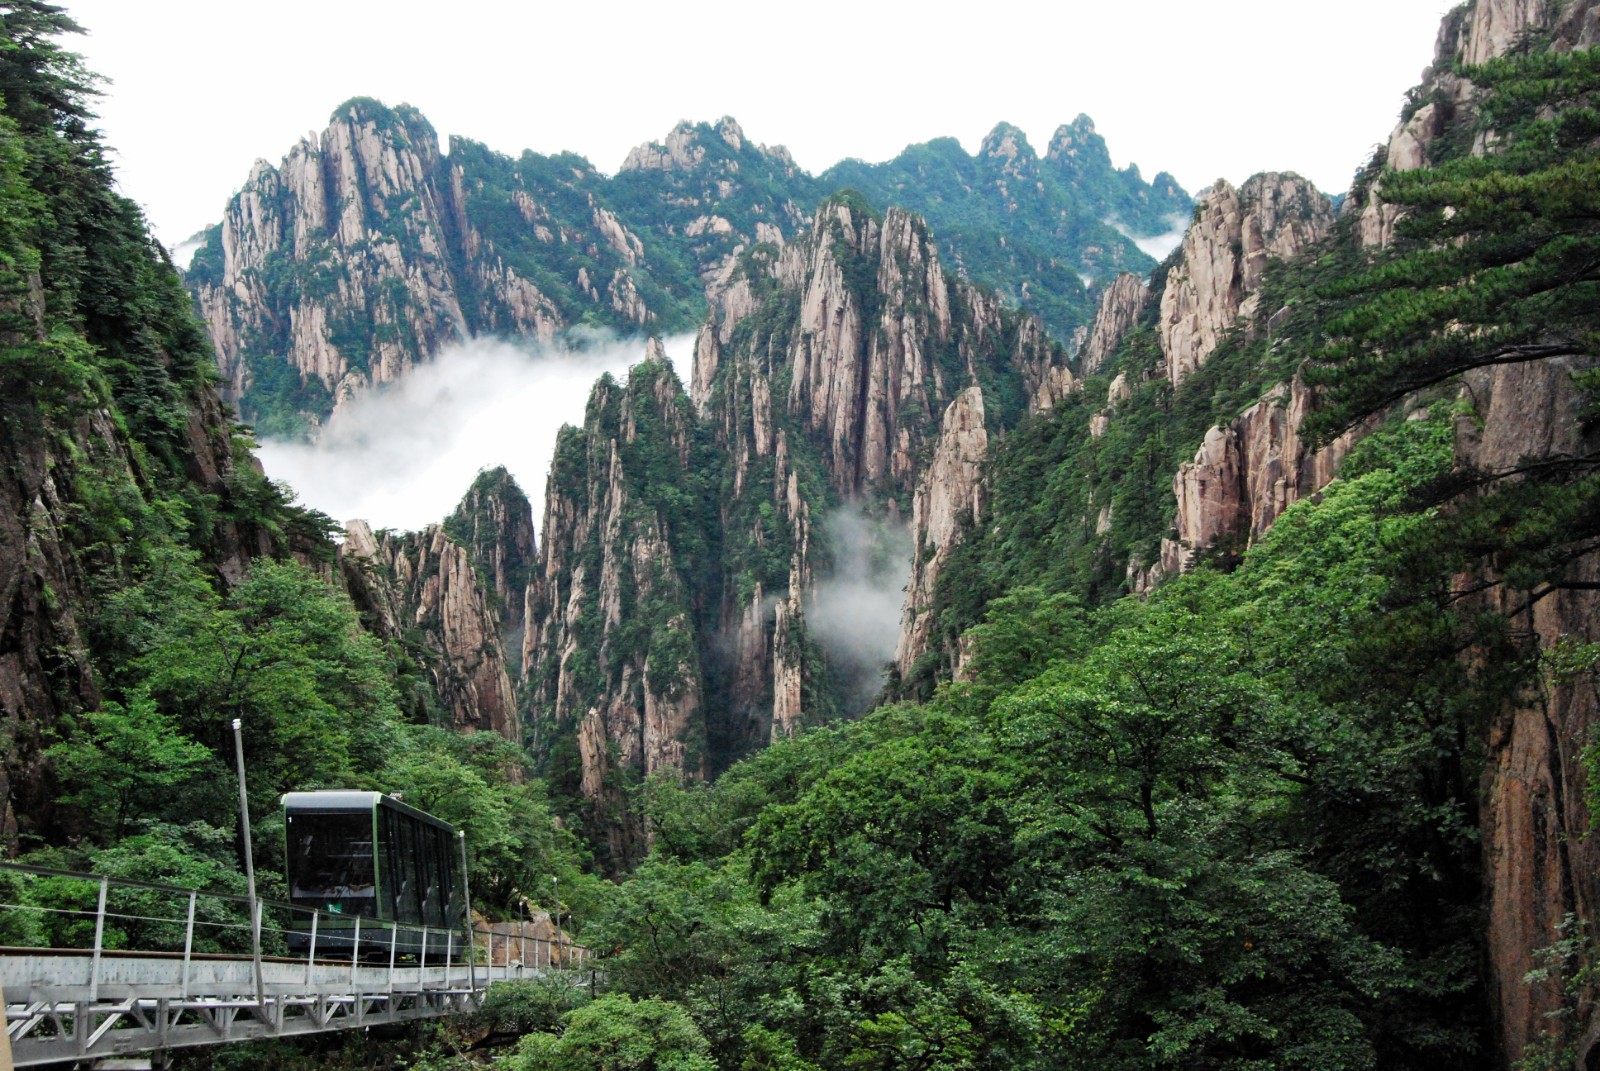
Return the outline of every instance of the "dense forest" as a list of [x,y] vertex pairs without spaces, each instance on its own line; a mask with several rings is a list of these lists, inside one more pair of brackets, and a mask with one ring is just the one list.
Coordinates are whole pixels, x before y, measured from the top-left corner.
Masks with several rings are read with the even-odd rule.
[[[1027,407],[1019,383],[1066,352],[969,286],[929,363],[952,377],[894,419],[904,456],[924,463],[963,366],[993,398],[983,488],[932,588],[932,643],[859,718],[814,711],[754,742],[707,738],[698,696],[726,705],[738,674],[702,668],[699,631],[801,575],[807,504],[870,492],[885,514],[931,469],[873,470],[864,447],[782,413],[782,450],[743,446],[766,421],[756,390],[799,391],[772,355],[799,351],[801,304],[773,242],[746,252],[728,282],[762,292],[698,398],[658,359],[597,386],[586,427],[561,432],[542,559],[494,526],[529,504],[501,473],[486,473],[436,537],[465,548],[489,600],[561,657],[525,668],[560,742],[464,728],[423,630],[396,628],[335,546],[331,519],[301,507],[253,461],[251,432],[219,403],[217,359],[176,270],[114,181],[91,116],[95,82],[61,40],[79,29],[56,4],[0,4],[0,583],[0,694],[7,732],[0,823],[9,861],[232,892],[243,888],[228,722],[243,720],[259,876],[281,896],[284,861],[274,802],[289,789],[402,789],[410,803],[470,830],[472,888],[485,917],[504,917],[552,875],[604,977],[587,991],[548,980],[496,987],[476,1014],[450,1023],[313,1043],[267,1043],[175,1057],[182,1067],[726,1071],[1586,1067],[1595,1061],[1597,849],[1587,835],[1600,767],[1591,732],[1600,695],[1600,56],[1588,5],[1557,7],[1487,62],[1448,62],[1406,103],[1403,124],[1430,124],[1426,158],[1404,170],[1380,150],[1324,238],[1266,267],[1257,294],[1198,367],[1178,378],[1161,352],[1162,300],[1185,252],[1157,267],[1131,328],[1052,405]],[[903,324],[933,322],[934,232],[962,224],[883,210],[944,145],[933,143],[884,168],[847,167],[864,191],[818,202],[809,254],[848,305],[883,301],[873,281],[902,268]],[[1174,491],[1199,449],[1252,412],[1280,418],[1291,408],[1309,457],[1337,456],[1337,476],[1200,547],[1181,547]],[[581,707],[649,702],[650,669],[711,760],[687,753],[587,800],[567,689]],[[79,887],[0,873],[11,907],[79,907]],[[1078,124],[1109,213],[1151,189],[1110,169],[1092,125]],[[0,946],[62,944],[48,913],[0,910]],[[582,587],[612,554],[636,564],[622,595]],[[812,699],[822,654],[806,646],[795,694]],[[551,558],[549,517],[566,518],[572,562]],[[430,544],[378,533],[392,564]],[[486,153],[482,167],[512,183],[513,164]]]

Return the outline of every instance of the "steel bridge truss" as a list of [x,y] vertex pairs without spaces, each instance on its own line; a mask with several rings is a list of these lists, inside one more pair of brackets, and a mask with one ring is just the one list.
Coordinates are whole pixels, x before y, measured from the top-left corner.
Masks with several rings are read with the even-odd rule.
[[453,1015],[475,1009],[482,990],[495,981],[538,976],[543,970],[489,966],[385,967],[325,963],[263,962],[265,997],[257,1003],[252,960],[235,958],[193,960],[186,985],[181,961],[164,956],[107,954],[100,959],[98,984],[91,980],[92,957],[40,951],[0,955],[0,980],[4,986],[8,1032],[15,1067],[119,1056],[153,1050],[326,1032]]
[[[488,985],[553,973],[580,985],[578,967],[589,951],[568,941],[490,927],[461,932],[345,916],[292,905],[142,882],[0,863],[0,876],[11,884],[9,902],[0,902],[0,923],[38,922],[31,935],[53,938],[52,947],[0,947],[0,990],[4,995],[6,1034],[14,1067],[121,1057],[154,1050],[311,1034],[448,1016],[474,1010]],[[27,882],[37,883],[49,896],[29,896]],[[249,956],[232,950],[254,946]]]

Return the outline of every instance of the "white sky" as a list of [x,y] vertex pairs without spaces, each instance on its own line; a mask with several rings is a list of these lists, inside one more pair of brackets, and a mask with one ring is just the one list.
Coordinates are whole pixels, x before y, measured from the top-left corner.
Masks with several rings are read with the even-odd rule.
[[68,43],[111,83],[98,111],[126,193],[144,206],[159,236],[171,246],[216,219],[257,158],[277,162],[301,133],[321,129],[337,104],[356,94],[417,106],[443,134],[467,135],[505,153],[576,151],[611,173],[634,144],[662,137],[679,119],[712,120],[731,113],[756,141],[786,144],[803,167],[817,173],[843,157],[886,160],[908,144],[949,134],[972,151],[997,120],[1016,123],[1042,152],[1056,126],[1084,111],[1093,117],[1119,165],[1136,161],[1146,176],[1168,169],[1190,190],[1268,169],[1299,170],[1330,193],[1342,191],[1375,144],[1387,137],[1407,90],[1428,63],[1445,0],[1141,0],[1061,0],[1037,5],[822,0],[780,5],[737,0],[573,2],[474,0],[60,0],[91,34]]

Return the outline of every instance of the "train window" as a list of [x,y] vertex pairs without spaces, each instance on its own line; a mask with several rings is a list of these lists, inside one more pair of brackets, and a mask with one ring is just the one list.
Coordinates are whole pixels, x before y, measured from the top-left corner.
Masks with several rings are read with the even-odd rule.
[[437,898],[436,857],[431,827],[418,824],[416,830],[419,846],[420,879],[419,884],[422,893],[423,907],[422,921],[427,925],[437,925]]
[[452,921],[452,894],[456,885],[451,876],[448,834],[443,829],[431,828],[430,832],[434,842],[438,888],[436,914],[438,926],[449,926]]
[[371,814],[359,812],[340,813],[301,813],[288,816],[288,866],[292,898],[298,902],[312,902],[331,912],[372,916],[377,913]]
[[400,905],[407,888],[399,849],[396,815],[388,808],[378,808],[381,832],[383,870],[386,886],[385,918],[400,919]]
[[398,918],[403,921],[416,923],[421,921],[420,907],[419,870],[420,863],[416,840],[415,823],[404,815],[394,814],[395,842],[399,849],[400,866],[403,879],[403,894],[397,897],[396,909]]

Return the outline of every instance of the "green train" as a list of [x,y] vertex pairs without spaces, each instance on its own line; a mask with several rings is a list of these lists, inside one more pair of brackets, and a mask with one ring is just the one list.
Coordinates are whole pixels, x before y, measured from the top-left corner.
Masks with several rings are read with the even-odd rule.
[[[307,951],[314,939],[317,952],[353,954],[376,958],[387,955],[441,958],[452,943],[459,949],[465,931],[466,891],[455,827],[388,795],[376,792],[337,790],[287,793],[282,800],[286,845],[286,875],[292,904],[307,911],[291,928],[290,948],[297,952]],[[311,926],[311,911],[317,912],[315,927]]]

